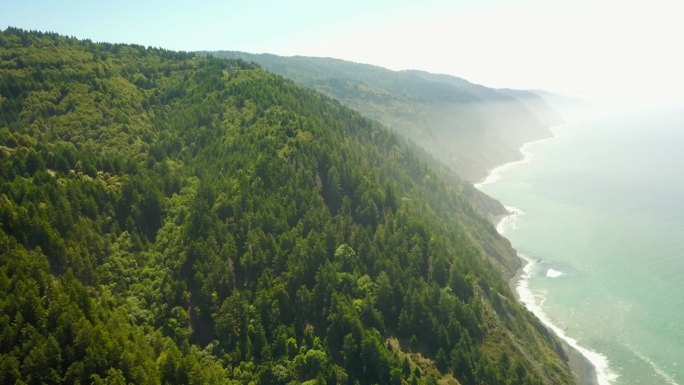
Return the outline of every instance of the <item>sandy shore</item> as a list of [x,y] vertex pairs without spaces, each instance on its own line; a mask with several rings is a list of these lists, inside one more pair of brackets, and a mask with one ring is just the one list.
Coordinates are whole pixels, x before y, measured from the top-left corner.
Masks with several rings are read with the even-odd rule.
[[568,362],[570,367],[577,379],[577,383],[581,385],[599,385],[596,370],[592,363],[577,350],[573,348],[563,340],[561,340],[564,348],[568,357]]

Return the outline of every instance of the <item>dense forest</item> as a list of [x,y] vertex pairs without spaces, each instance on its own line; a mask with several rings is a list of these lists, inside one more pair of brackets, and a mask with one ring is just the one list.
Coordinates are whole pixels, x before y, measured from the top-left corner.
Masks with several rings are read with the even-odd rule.
[[478,214],[462,181],[441,178],[414,145],[338,102],[243,61],[212,58],[133,45],[108,44],[10,28],[0,34],[0,383],[6,384],[434,384],[562,384],[575,382],[557,340],[514,299],[506,281],[516,266],[511,246]]
[[490,168],[521,158],[519,147],[526,142],[550,136],[549,126],[561,123],[563,118],[546,100],[557,100],[552,94],[521,90],[495,89],[473,83],[461,78],[415,70],[394,71],[380,67],[337,59],[297,56],[287,57],[268,54],[252,54],[234,51],[198,52],[198,54],[254,62],[268,70],[291,79],[299,84],[316,90],[334,98],[410,139],[467,180],[477,182],[485,178]]

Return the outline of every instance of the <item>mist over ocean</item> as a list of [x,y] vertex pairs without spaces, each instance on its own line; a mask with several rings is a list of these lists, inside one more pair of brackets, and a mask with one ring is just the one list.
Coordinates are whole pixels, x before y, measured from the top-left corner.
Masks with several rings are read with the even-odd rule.
[[611,384],[684,384],[684,110],[672,110],[616,116],[554,128],[554,138],[533,143],[524,150],[530,154],[526,160],[512,165],[500,173],[501,179],[479,187],[506,205],[520,210],[520,214],[505,224],[505,235],[517,250],[531,259],[528,284],[535,301],[551,322],[584,347],[605,356],[609,362],[604,384],[612,374],[617,376]]

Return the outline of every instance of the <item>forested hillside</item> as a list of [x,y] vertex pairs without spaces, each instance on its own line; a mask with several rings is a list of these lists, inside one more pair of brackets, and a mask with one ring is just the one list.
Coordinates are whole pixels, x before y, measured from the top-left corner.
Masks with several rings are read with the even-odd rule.
[[562,122],[561,116],[536,93],[528,91],[491,89],[454,76],[434,74],[418,70],[393,71],[379,67],[336,59],[295,56],[290,57],[229,51],[202,53],[224,58],[239,59],[256,63],[273,72],[287,77],[302,85],[315,89],[342,102],[414,141],[471,183],[478,182],[486,176],[489,169],[504,163],[521,158],[519,147],[528,141],[550,136],[549,126]]
[[560,384],[574,382],[558,341],[528,312],[518,304],[505,281],[514,267],[515,253],[489,223],[476,214],[460,181],[440,179],[413,147],[383,127],[331,99],[245,62],[208,58],[132,45],[94,43],[56,35],[9,29],[0,34],[0,383],[131,384]]

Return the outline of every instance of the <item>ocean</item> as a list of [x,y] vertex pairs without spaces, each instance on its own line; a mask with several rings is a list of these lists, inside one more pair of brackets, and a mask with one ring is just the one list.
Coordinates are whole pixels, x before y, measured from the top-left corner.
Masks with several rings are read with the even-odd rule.
[[610,116],[554,127],[554,137],[526,144],[522,149],[525,159],[496,168],[485,181],[476,186],[515,212],[500,223],[499,229],[528,263],[517,288],[521,301],[559,335],[582,352],[596,367],[600,384],[684,384],[684,110],[671,109],[647,113],[634,113]]

